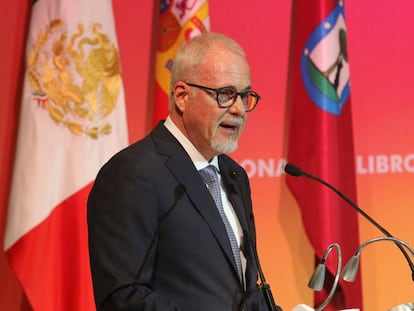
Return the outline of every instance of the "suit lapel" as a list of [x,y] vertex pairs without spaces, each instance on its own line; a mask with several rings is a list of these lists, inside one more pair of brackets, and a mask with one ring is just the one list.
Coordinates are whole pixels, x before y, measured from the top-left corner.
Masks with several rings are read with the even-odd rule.
[[230,166],[227,162],[223,156],[219,156],[219,161],[220,171],[224,186],[226,188],[226,192],[229,198],[236,213],[240,223],[243,231],[248,230],[245,213],[243,198],[241,192],[241,190],[235,179],[230,176]]
[[231,202],[240,222],[243,232],[244,237],[243,246],[243,251],[247,260],[247,265],[245,274],[246,280],[246,288],[249,289],[255,288],[257,280],[257,271],[255,255],[254,254],[252,237],[247,222],[245,209],[248,208],[248,202],[243,202],[243,196],[241,191],[247,191],[247,189],[241,189],[241,183],[239,184],[236,179],[241,177],[231,177],[232,173],[229,171],[235,169],[229,161],[227,157],[220,155],[219,159],[221,174],[225,186]]
[[185,151],[175,138],[169,132],[163,125],[159,124],[152,133],[152,136],[159,152],[169,157],[166,161],[166,165],[179,182],[185,189],[185,193],[192,202],[194,207],[209,226],[212,232],[223,251],[231,262],[235,273],[237,274],[237,270],[235,261],[225,227],[222,221],[213,199],[210,194],[201,176],[196,169],[191,160]]
[[232,263],[232,264],[236,272],[236,263],[231,248],[230,242],[227,236],[227,233],[214,201],[205,185],[205,184],[200,175],[194,167],[190,169],[182,169],[188,166],[188,160],[183,161],[182,157],[173,157],[167,162],[167,166],[177,178],[177,180],[186,188],[186,193],[201,216],[206,222],[226,255]]

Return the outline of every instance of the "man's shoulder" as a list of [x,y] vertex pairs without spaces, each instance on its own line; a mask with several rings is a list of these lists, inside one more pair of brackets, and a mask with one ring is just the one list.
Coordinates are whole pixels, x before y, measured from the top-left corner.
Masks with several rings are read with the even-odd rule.
[[239,169],[243,170],[243,169],[238,162],[228,155],[226,154],[222,154],[218,156],[219,160],[219,165],[225,167],[233,167],[234,169],[241,170]]
[[127,157],[131,156],[135,157],[140,155],[144,156],[149,154],[153,149],[155,152],[156,146],[156,141],[165,139],[165,137],[169,138],[166,135],[167,131],[163,125],[159,124],[143,137],[137,140],[128,146],[122,149],[115,154],[114,153],[114,157]]

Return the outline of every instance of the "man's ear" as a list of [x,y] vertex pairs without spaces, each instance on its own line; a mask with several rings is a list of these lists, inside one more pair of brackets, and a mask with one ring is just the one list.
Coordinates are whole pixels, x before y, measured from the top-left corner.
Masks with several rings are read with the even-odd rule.
[[185,82],[179,81],[174,84],[173,89],[173,94],[175,102],[176,108],[178,110],[181,112],[184,112],[189,93],[189,87],[184,83]]

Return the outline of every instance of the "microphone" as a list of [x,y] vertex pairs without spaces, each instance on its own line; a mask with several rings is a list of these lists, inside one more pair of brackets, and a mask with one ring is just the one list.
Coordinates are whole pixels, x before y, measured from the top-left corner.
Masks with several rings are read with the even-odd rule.
[[[284,171],[291,176],[300,177],[302,176],[316,181],[323,184],[336,193],[353,208],[373,225],[380,231],[385,235],[390,238],[394,238],[394,236],[390,233],[364,211],[360,207],[341,192],[333,186],[327,182],[317,177],[306,172],[302,171],[302,169],[295,165],[290,163],[287,163],[284,168]],[[410,257],[407,253],[405,249],[399,244],[395,243],[399,248],[403,254],[406,259],[409,266],[411,270],[411,277],[414,282],[414,265]]]
[[391,241],[401,246],[406,248],[411,254],[414,258],[414,249],[406,242],[400,239],[389,237],[380,237],[374,238],[369,240],[362,243],[348,262],[345,266],[341,274],[341,276],[345,281],[349,282],[353,282],[356,276],[359,264],[361,253],[364,248],[370,244],[382,241]]
[[325,251],[319,264],[312,275],[308,283],[308,287],[314,290],[318,291],[322,290],[325,281],[326,267],[326,261],[329,255],[334,248],[337,252],[337,268],[333,284],[329,293],[326,299],[320,304],[318,308],[314,309],[317,311],[323,310],[329,303],[332,299],[336,291],[339,281],[341,275],[342,259],[342,253],[340,245],[338,243],[334,243],[330,245]]
[[171,212],[176,206],[178,202],[182,197],[185,193],[186,191],[185,187],[181,184],[178,184],[174,191],[174,201],[171,206],[164,214],[160,216],[159,221],[162,222]]
[[[283,311],[281,307],[276,304],[273,297],[270,286],[266,281],[259,259],[257,249],[255,245],[250,238],[247,238],[246,241],[248,241],[250,247],[253,252],[253,255],[255,259],[256,265],[261,283],[260,287],[263,292],[264,298],[266,302],[267,306],[270,311]],[[241,183],[237,172],[234,167],[230,167],[229,172],[230,176],[236,181],[237,185],[242,196],[242,200],[246,219],[248,228],[249,235],[251,235],[252,230],[250,222],[249,212],[246,204],[247,200],[245,192],[242,189]]]

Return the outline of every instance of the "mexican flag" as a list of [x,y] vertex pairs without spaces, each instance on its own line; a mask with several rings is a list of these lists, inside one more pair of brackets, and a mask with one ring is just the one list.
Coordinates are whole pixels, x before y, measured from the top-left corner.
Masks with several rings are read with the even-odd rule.
[[88,193],[99,168],[118,150],[127,145],[128,137],[119,54],[112,12],[112,3],[108,0],[40,0],[33,3],[26,49],[26,64],[17,144],[4,245],[6,255],[14,272],[21,283],[32,309],[37,311],[76,310],[95,310],[89,263],[87,239],[86,204]]

